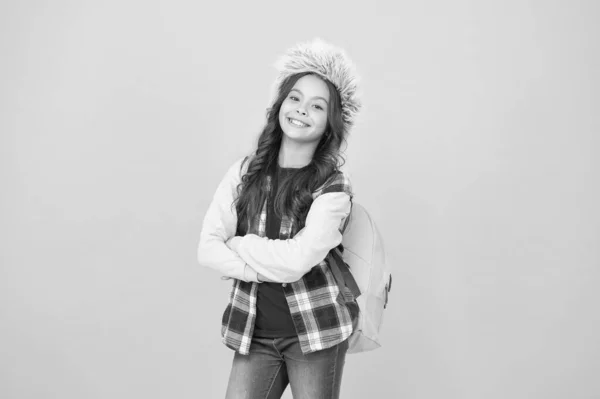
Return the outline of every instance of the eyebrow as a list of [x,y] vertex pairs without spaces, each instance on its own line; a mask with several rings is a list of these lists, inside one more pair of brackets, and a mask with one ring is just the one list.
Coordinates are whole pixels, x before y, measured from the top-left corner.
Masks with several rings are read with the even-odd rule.
[[[316,96],[312,98],[319,99],[323,100],[327,105],[328,103],[328,101],[324,98],[320,96]],[[292,91],[296,91],[302,95],[305,95],[298,89],[294,88],[290,90]]]

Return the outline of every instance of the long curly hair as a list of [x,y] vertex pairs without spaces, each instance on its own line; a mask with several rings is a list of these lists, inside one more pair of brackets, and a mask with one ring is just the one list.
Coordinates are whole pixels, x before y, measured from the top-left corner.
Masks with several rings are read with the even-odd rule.
[[[326,129],[320,140],[310,163],[302,168],[295,169],[279,182],[279,187],[274,200],[274,210],[279,219],[286,215],[293,221],[293,233],[303,228],[306,217],[313,200],[312,194],[338,171],[345,161],[340,151],[342,144],[346,141],[340,95],[334,84],[314,74],[327,84],[330,95]],[[302,72],[288,77],[279,84],[277,91],[277,98],[267,112],[267,122],[259,137],[256,151],[243,162],[249,162],[247,170],[237,188],[238,195],[235,204],[238,217],[237,235],[247,234],[252,221],[258,218],[267,195],[267,176],[274,174],[278,159],[283,133],[279,120],[279,114],[282,104],[297,81],[311,72]]]

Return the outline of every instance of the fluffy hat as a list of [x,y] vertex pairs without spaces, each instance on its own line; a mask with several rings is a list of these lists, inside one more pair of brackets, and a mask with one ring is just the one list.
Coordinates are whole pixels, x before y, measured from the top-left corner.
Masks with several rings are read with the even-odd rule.
[[337,89],[340,94],[342,113],[344,124],[344,132],[349,132],[361,107],[361,103],[357,91],[359,77],[352,62],[341,48],[336,47],[316,37],[312,41],[300,43],[290,49],[276,61],[275,66],[279,72],[275,85],[278,90],[283,81],[290,76],[305,72],[312,72],[331,82]]

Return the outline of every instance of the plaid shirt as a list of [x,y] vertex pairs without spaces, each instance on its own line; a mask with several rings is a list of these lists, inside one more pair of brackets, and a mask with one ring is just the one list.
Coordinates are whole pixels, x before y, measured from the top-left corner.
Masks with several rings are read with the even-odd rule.
[[[358,306],[353,295],[349,289],[340,290],[344,285],[338,283],[329,265],[333,260],[332,256],[334,249],[343,250],[341,243],[338,247],[332,248],[326,258],[317,264],[299,280],[282,285],[303,353],[309,353],[331,347],[349,338],[353,331],[353,325],[358,315]],[[248,354],[255,324],[258,283],[253,281],[246,281],[236,278],[233,282],[229,303],[224,311],[221,330],[223,343],[228,347],[242,354]],[[313,193],[313,200],[326,193],[345,193],[353,198],[349,178],[342,172],[337,172],[319,189]],[[248,234],[254,234],[260,237],[266,237],[266,216],[267,204],[265,200],[261,213],[249,227]],[[281,240],[292,239],[298,230],[288,217],[283,216],[279,234]],[[339,232],[343,233],[348,215],[340,220]]]

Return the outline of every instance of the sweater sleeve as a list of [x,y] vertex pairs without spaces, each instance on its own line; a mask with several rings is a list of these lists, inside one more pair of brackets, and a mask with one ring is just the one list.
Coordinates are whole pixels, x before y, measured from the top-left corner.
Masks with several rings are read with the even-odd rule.
[[204,218],[197,251],[198,262],[202,265],[216,270],[226,276],[246,281],[252,281],[257,282],[257,272],[244,261],[238,254],[227,247],[226,241],[236,233],[237,221],[237,214],[234,206],[232,206],[237,186],[241,180],[241,170],[243,159],[239,159],[231,166],[218,186]]
[[342,231],[345,220],[350,215],[352,194],[351,187],[348,177],[340,173],[330,180],[318,194],[312,204],[307,215],[304,228],[292,238],[286,240],[270,239],[253,234],[248,234],[242,237],[236,249],[241,258],[255,270],[271,280],[281,282],[293,282],[298,280],[326,257],[329,251],[339,245],[342,241]]

